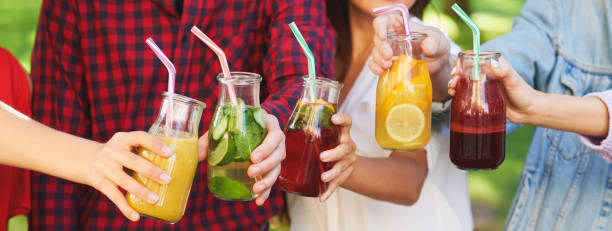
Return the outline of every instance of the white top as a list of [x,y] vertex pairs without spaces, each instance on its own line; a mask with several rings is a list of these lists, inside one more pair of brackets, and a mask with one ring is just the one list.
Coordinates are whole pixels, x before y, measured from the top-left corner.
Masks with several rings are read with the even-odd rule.
[[[341,231],[382,230],[386,231],[401,230],[473,230],[473,222],[467,186],[467,172],[457,169],[449,160],[449,134],[448,121],[440,121],[432,120],[432,130],[430,142],[426,147],[429,172],[423,186],[419,200],[413,206],[405,206],[377,200],[340,188],[324,203],[319,202],[318,198],[301,197],[288,193],[287,197],[292,231],[308,231],[312,230]],[[361,156],[374,157],[388,157],[391,152],[380,147],[375,140],[374,132],[376,88],[378,77],[371,72],[366,66],[362,70],[339,111],[351,116],[354,122],[350,132],[352,138],[357,146],[357,154]],[[452,49],[457,52],[456,46]]]

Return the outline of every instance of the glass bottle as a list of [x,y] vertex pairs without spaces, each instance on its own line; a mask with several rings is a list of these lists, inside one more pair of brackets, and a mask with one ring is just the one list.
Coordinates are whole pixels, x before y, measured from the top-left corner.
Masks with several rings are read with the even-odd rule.
[[[311,97],[312,92],[307,75],[304,79],[301,97],[298,101],[285,127],[286,143],[286,157],[281,164],[281,173],[278,179],[279,185],[283,190],[304,196],[313,197],[319,196],[326,191],[328,187],[327,183],[321,182],[321,174],[329,170],[333,167],[334,162],[322,162],[319,157],[321,152],[335,148],[339,143],[339,128],[331,122],[332,115],[336,113],[338,100],[340,91],[343,85],[337,81],[321,77],[317,77],[315,81],[316,90],[315,97]],[[316,99],[313,103],[313,98]]]
[[393,33],[387,36],[393,51],[392,67],[380,76],[377,85],[376,108],[375,137],[381,147],[391,150],[411,150],[424,148],[430,140],[431,120],[432,90],[430,79],[421,45],[422,41],[428,36],[423,33],[413,32],[409,35]]
[[[506,108],[499,80],[487,80],[486,68],[481,68],[479,78],[473,78],[474,54],[471,50],[459,53],[459,60],[462,70],[456,86],[456,92],[451,105],[451,115],[450,160],[458,167],[464,169],[495,169],[502,163],[505,157],[505,138]],[[485,52],[480,52],[480,67],[484,67],[491,61],[497,62],[500,56],[498,52]]]
[[[198,131],[200,119],[205,106],[203,102],[181,95],[164,92],[162,106],[154,123],[150,128],[148,133],[156,136],[169,146],[175,155],[167,158],[162,157],[142,147],[139,151],[139,155],[148,160],[169,174],[172,180],[169,184],[165,185],[160,184],[155,181],[136,173],[132,174],[135,180],[154,192],[160,197],[156,204],[150,204],[127,192],[126,197],[129,205],[144,216],[158,219],[168,223],[176,223],[183,217],[198,162]],[[167,111],[172,106],[172,118],[166,122]]]
[[[264,112],[261,108],[259,98],[261,76],[255,73],[241,72],[231,72],[231,79],[225,79],[223,73],[217,76],[219,83],[219,99],[210,126],[208,136],[209,141],[208,146],[209,153],[208,160],[208,188],[217,198],[230,201],[246,201],[254,199],[257,195],[251,191],[256,179],[247,176],[247,170],[251,163],[250,154],[255,148],[261,144],[267,133],[264,118]],[[231,104],[227,83],[229,82],[234,86],[236,97],[236,105]]]

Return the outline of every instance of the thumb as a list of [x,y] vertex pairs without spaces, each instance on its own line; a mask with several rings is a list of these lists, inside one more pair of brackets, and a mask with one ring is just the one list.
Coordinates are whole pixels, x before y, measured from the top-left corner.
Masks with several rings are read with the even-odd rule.
[[198,161],[200,162],[206,159],[208,154],[208,132],[207,132],[199,138],[198,143]]
[[503,84],[506,88],[511,88],[519,86],[523,80],[519,75],[510,65],[504,58],[500,58],[498,63],[493,60],[492,59],[488,66],[491,71],[492,75],[487,75],[487,78],[496,79],[501,80]]
[[114,135],[109,142],[117,142],[123,144],[122,146],[129,151],[134,147],[142,147],[147,149],[159,155],[164,157],[168,157],[172,155],[173,150],[169,147],[162,141],[158,138],[150,134],[143,131],[133,131],[131,132],[119,132]]
[[378,16],[374,19],[373,24],[373,26],[375,34],[375,39],[379,40],[380,41],[385,41],[386,39],[387,32],[392,31],[398,31],[402,29],[403,28],[401,16],[400,18],[399,15],[393,14],[384,14],[379,16]]

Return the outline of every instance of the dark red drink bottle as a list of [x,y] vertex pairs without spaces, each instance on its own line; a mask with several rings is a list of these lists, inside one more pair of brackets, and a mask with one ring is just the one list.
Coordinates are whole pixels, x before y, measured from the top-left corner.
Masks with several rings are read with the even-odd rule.
[[[459,60],[462,70],[456,88],[456,92],[451,105],[451,118],[450,159],[458,168],[476,170],[495,169],[502,163],[505,157],[505,134],[506,108],[499,80],[486,80],[486,68],[480,68],[478,77],[474,78],[474,65],[475,57],[472,51],[459,53]],[[497,52],[480,52],[479,61],[481,67],[492,61],[497,62],[501,54]]]
[[[327,184],[321,181],[321,174],[331,169],[334,163],[320,161],[319,157],[321,152],[335,148],[339,143],[339,128],[332,124],[331,117],[335,113],[340,89],[343,85],[336,81],[319,77],[315,81],[316,91],[312,91],[308,82],[305,76],[302,95],[286,125],[285,129],[286,141],[286,157],[281,164],[281,172],[278,181],[282,189],[286,191],[304,196],[312,197],[316,197],[322,194],[327,188]],[[311,97],[313,92],[315,97]]]

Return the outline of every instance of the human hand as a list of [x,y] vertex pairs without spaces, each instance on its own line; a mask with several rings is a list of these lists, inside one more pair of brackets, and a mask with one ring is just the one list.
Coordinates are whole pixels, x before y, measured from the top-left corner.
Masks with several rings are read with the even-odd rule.
[[[285,149],[285,136],[280,128],[279,123],[275,116],[269,114],[264,112],[264,119],[266,124],[267,134],[261,144],[251,152],[250,158],[252,163],[247,170],[247,175],[252,178],[258,178],[257,182],[253,185],[252,192],[258,195],[255,202],[259,206],[263,205],[269,194],[272,187],[280,173],[282,160],[284,160],[286,154]],[[199,161],[206,159],[208,152],[208,131],[199,140]]]
[[86,155],[88,164],[82,165],[84,174],[84,182],[89,185],[100,191],[112,201],[129,220],[136,221],[140,218],[139,213],[130,207],[126,200],[125,195],[121,193],[117,187],[118,186],[135,195],[139,198],[149,203],[154,204],[159,200],[159,196],[139,183],[125,172],[124,168],[130,169],[148,178],[163,184],[169,183],[171,179],[170,175],[150,162],[134,153],[132,151],[140,147],[145,148],[163,157],[173,156],[171,148],[157,138],[143,131],[136,131],[134,132],[121,132],[115,133],[111,139],[104,144],[100,144],[99,148],[91,155]]
[[[506,116],[509,121],[516,123],[527,123],[530,116],[535,113],[538,100],[542,99],[542,93],[534,89],[521,78],[518,74],[507,62],[504,58],[500,58],[499,62],[492,61],[482,67],[488,80],[500,80],[501,85],[506,105]],[[462,70],[458,59],[455,63],[451,81],[448,82],[449,90],[448,91],[449,95],[454,96],[456,92],[455,88],[457,87],[458,80],[462,74]]]
[[320,154],[320,158],[322,162],[336,162],[330,170],[322,173],[321,178],[323,182],[329,183],[329,187],[319,198],[321,202],[326,201],[333,192],[348,179],[352,172],[355,162],[357,158],[355,154],[356,146],[350,136],[350,130],[352,123],[351,117],[345,114],[338,113],[332,116],[332,123],[340,127],[340,144],[333,149],[325,151]]
[[258,195],[255,202],[259,206],[263,205],[270,193],[272,187],[276,181],[281,171],[281,163],[285,158],[286,154],[285,145],[285,136],[283,132],[280,128],[278,119],[274,116],[264,112],[264,117],[266,125],[267,135],[259,146],[252,151],[251,156],[251,160],[252,164],[248,167],[247,173],[249,177],[254,178],[259,177],[259,179],[253,186],[253,193]]
[[[451,97],[447,94],[446,87],[450,77],[451,66],[450,55],[450,42],[439,29],[415,23],[410,23],[411,30],[415,32],[422,32],[428,35],[426,39],[422,41],[421,48],[426,58],[427,67],[432,81],[432,96],[434,101],[442,102]],[[400,15],[387,14],[376,17],[373,23],[375,34],[374,38],[375,46],[372,52],[372,58],[367,65],[374,74],[379,75],[383,74],[385,70],[389,69],[392,65],[392,61],[393,53],[390,45],[387,41],[387,32],[403,31],[403,23]]]

